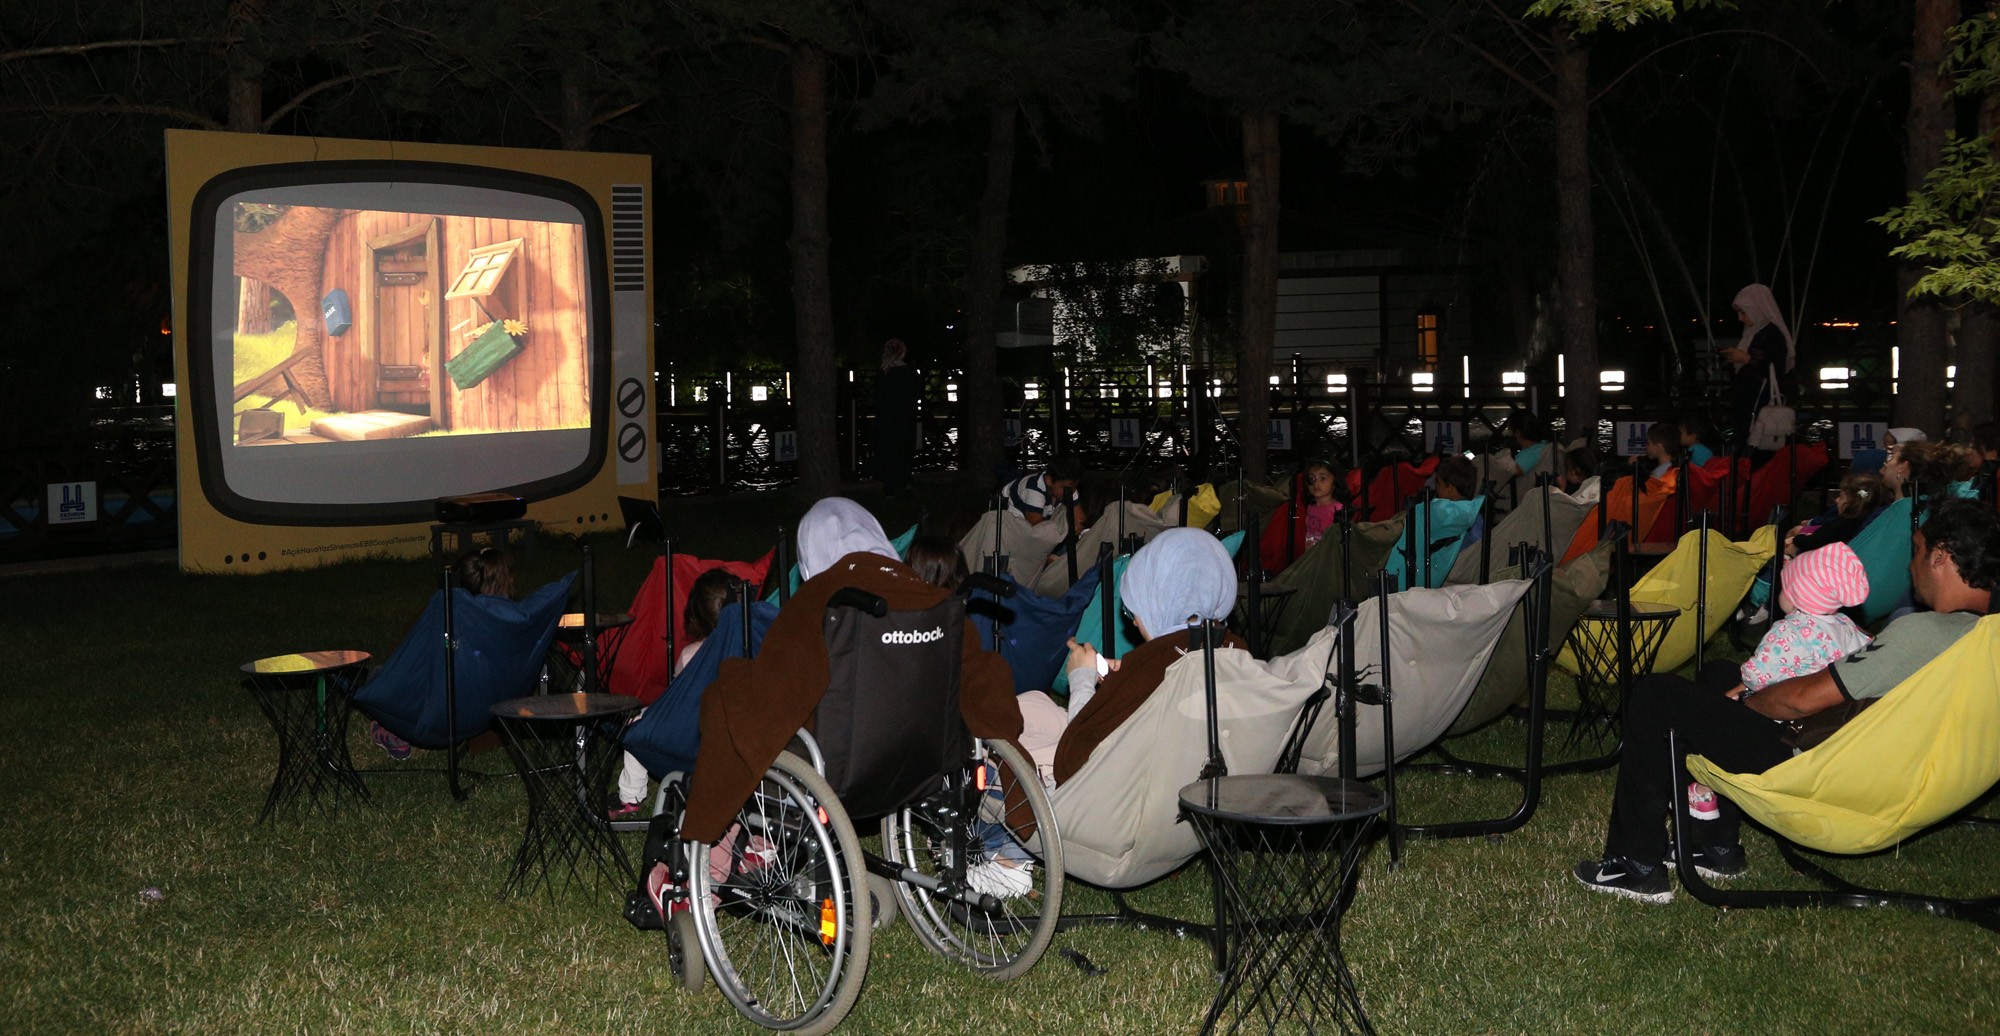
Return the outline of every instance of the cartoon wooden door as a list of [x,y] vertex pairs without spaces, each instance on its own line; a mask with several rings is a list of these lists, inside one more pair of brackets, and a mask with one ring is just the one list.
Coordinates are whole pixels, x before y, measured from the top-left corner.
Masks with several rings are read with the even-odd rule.
[[444,311],[439,289],[440,223],[434,216],[368,241],[372,264],[373,315],[370,346],[375,362],[375,408],[431,416],[435,428],[450,428],[450,417],[438,375],[441,367]]

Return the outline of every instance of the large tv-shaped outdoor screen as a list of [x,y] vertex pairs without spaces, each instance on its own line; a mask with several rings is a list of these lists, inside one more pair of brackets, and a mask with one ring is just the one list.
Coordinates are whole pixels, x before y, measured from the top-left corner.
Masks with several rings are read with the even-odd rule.
[[228,517],[260,523],[318,525],[424,520],[439,497],[503,489],[536,500],[588,482],[602,466],[609,355],[604,230],[596,201],[570,183],[504,170],[423,162],[320,162],[255,166],[215,177],[195,195],[191,241],[190,407],[205,496]]

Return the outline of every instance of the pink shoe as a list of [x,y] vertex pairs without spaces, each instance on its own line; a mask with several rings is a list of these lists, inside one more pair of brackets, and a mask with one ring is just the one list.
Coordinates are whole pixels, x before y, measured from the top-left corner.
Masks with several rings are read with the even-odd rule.
[[1691,782],[1687,789],[1689,814],[1697,820],[1709,821],[1719,819],[1720,814],[1717,796],[1712,789],[1699,782]]

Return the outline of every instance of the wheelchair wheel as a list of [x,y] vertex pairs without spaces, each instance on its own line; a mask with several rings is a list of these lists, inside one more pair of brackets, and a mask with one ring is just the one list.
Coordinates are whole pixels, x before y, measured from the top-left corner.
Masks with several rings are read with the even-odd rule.
[[[980,761],[941,779],[936,790],[883,821],[882,842],[891,863],[917,871],[921,879],[898,883],[897,890],[906,919],[922,941],[937,953],[970,966],[976,973],[998,980],[1013,979],[1031,968],[1048,946],[1059,918],[1064,881],[1061,845],[1053,810],[1034,767],[1011,745],[1001,741],[980,741]],[[1009,789],[1017,789],[1026,804],[1010,811],[1004,806]]]
[[835,1028],[857,999],[866,970],[871,937],[865,862],[853,826],[823,778],[809,764],[789,753],[780,753],[719,844],[690,843],[689,863],[694,921],[702,956],[725,997],[747,1018],[767,1028],[815,1036]]

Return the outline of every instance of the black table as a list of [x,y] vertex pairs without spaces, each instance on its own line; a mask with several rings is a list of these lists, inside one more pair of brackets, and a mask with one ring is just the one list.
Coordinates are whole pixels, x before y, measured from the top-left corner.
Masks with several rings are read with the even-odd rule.
[[500,893],[502,899],[514,893],[589,881],[593,875],[608,882],[618,896],[636,885],[636,876],[603,812],[603,799],[612,770],[620,760],[621,735],[628,715],[642,707],[636,698],[603,694],[530,695],[497,703],[490,708],[526,790],[528,813],[523,837],[510,874]]
[[[635,619],[628,613],[597,613],[594,628],[586,628],[585,612],[565,613],[559,620],[544,669],[544,693],[596,693],[606,685],[624,634],[605,638],[604,633],[629,627]],[[595,677],[583,663],[587,641],[590,652],[596,655]]]
[[[1621,675],[1621,641],[1616,601],[1598,600],[1588,606],[1566,641],[1576,662],[1578,704],[1567,743],[1573,745],[1587,734],[1598,736],[1620,732],[1624,705],[1632,689]],[[1676,606],[1633,601],[1629,607],[1630,636],[1629,640],[1630,680],[1634,682],[1652,672],[1666,635],[1681,612]]]
[[259,659],[239,666],[247,676],[245,684],[277,734],[279,755],[276,770],[259,819],[260,823],[303,792],[310,804],[317,805],[323,792],[333,801],[344,791],[366,800],[369,792],[353,766],[347,744],[348,693],[360,669],[372,656],[356,650],[304,651]]
[[1352,895],[1357,865],[1376,817],[1387,808],[1383,791],[1359,781],[1282,774],[1229,776],[1199,781],[1180,789],[1180,805],[1207,851],[1214,880],[1217,927],[1223,958],[1218,991],[1202,1031],[1273,1030],[1288,1019],[1306,1031],[1372,1032],[1343,956],[1339,938],[1340,920]]

